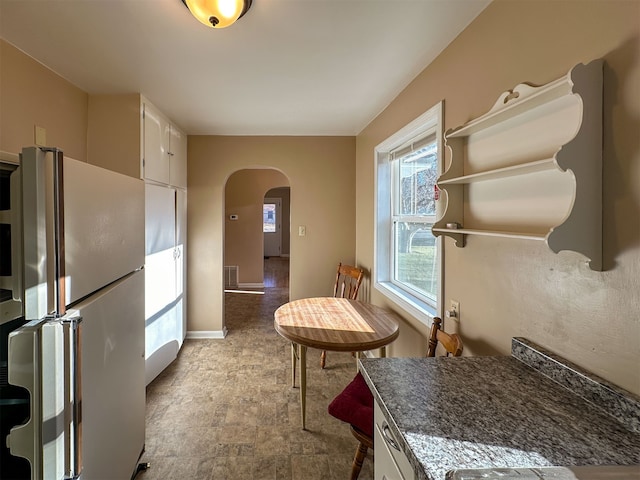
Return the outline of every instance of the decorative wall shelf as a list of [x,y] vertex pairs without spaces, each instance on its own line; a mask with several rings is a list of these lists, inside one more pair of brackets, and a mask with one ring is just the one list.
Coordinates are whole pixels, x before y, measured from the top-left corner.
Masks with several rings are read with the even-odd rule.
[[[590,261],[590,269],[602,271],[602,60],[596,60],[586,65],[580,64],[571,69],[564,77],[540,87],[521,84],[501,95],[489,112],[445,133],[446,143],[451,152],[451,165],[437,182],[447,203],[444,215],[433,227],[434,236],[445,235],[454,239],[457,246],[464,247],[466,235],[481,235],[544,241],[552,251],[571,250],[585,255]],[[459,224],[459,229],[447,228],[448,224]]]

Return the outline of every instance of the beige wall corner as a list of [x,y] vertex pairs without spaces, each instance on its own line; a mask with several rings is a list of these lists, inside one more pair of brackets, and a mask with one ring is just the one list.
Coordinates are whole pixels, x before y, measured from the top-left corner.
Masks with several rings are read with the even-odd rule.
[[67,157],[83,161],[87,159],[87,115],[88,95],[52,71],[3,40],[0,40],[0,150],[18,154],[23,147],[35,145],[34,131],[36,125],[46,130],[46,146],[60,148]]

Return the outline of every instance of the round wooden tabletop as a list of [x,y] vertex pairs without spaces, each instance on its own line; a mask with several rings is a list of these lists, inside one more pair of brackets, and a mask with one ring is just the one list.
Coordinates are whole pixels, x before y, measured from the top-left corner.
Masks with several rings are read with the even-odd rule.
[[383,347],[396,339],[399,334],[399,317],[394,313],[371,304],[349,299],[330,297],[316,297],[296,300],[283,305],[276,310],[274,324],[276,330],[280,335],[294,343],[317,349],[333,351],[365,351]]

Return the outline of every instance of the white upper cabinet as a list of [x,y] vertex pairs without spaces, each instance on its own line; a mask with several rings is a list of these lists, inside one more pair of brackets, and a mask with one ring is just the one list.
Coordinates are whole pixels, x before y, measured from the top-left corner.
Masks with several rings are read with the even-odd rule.
[[187,135],[148,100],[139,94],[123,94],[121,95],[93,95],[89,97],[87,142],[88,146],[88,163],[92,164],[151,182],[187,189]]
[[143,119],[144,130],[143,153],[144,179],[182,188],[186,188],[186,165],[187,137],[179,128],[174,125],[154,106],[150,103],[145,101]]
[[154,107],[150,104],[145,102],[143,113],[144,136],[143,147],[143,157],[144,179],[151,180],[165,184],[170,184],[170,167],[169,156],[170,136],[171,126],[167,119]]
[[169,168],[169,181],[170,185],[183,188],[187,188],[187,136],[172,124],[170,132]]
[[581,253],[589,259],[591,270],[602,270],[602,59],[586,64],[579,64],[560,79],[539,87],[522,84],[502,94],[489,112],[445,133],[446,143],[451,152],[451,166],[437,181],[447,205],[443,217],[433,226],[434,235],[445,235],[454,239],[458,247],[465,247],[466,235],[482,235],[544,241],[553,252],[568,250]]

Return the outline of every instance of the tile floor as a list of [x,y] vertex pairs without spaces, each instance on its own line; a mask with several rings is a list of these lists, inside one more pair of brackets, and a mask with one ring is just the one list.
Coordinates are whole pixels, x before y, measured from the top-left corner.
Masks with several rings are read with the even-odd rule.
[[[136,480],[169,479],[211,479],[215,480],[270,479],[287,480],[348,479],[357,443],[346,425],[327,414],[327,405],[355,375],[355,361],[349,353],[327,352],[327,369],[319,369],[319,350],[308,349],[307,431],[300,429],[299,390],[291,387],[290,344],[273,330],[273,311],[288,300],[288,258],[265,258],[265,295],[225,293],[225,320],[229,333],[225,340],[186,340],[176,361],[147,387],[146,450],[141,460],[150,463],[150,469],[136,476]],[[370,451],[359,478],[365,480],[373,479],[372,453]]]

